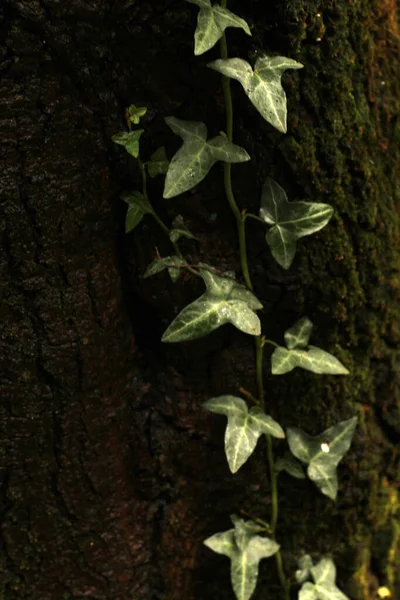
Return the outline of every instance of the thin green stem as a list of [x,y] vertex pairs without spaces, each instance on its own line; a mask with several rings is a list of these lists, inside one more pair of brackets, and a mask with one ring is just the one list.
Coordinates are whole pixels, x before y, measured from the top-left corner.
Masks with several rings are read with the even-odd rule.
[[265,225],[265,223],[262,218],[258,216],[251,213],[247,213],[247,211],[244,216],[244,219],[251,218],[260,222]]
[[264,339],[264,343],[267,344],[269,344],[277,348],[281,347],[277,343],[273,341],[268,339]]
[[[226,197],[237,222],[241,268],[246,285],[249,289],[253,290],[251,279],[248,267],[245,229],[246,213],[241,213],[236,201],[232,189],[231,164],[224,162],[224,181]],[[274,467],[274,460],[271,436],[267,435],[267,453],[271,485],[272,506],[271,527],[272,535],[275,539],[275,533],[278,517],[278,495],[277,476]],[[258,393],[260,406],[264,409],[265,405],[264,396],[263,371],[262,365],[263,357],[263,347],[265,343],[275,344],[259,335],[256,339],[256,373]],[[226,134],[229,141],[233,142],[233,111],[232,98],[229,78],[223,75],[222,82],[226,113]],[[279,578],[284,591],[284,600],[290,600],[289,586],[285,574],[280,550],[276,554],[276,561]],[[228,53],[225,33],[220,40],[221,58],[228,59]],[[227,7],[227,0],[221,0],[222,9]],[[250,217],[258,219],[254,214]]]

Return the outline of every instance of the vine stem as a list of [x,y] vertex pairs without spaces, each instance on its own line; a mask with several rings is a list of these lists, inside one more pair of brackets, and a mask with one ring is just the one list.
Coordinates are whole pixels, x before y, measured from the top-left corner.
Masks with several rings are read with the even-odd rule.
[[[232,188],[231,163],[224,163],[224,185],[227,199],[237,223],[241,269],[247,288],[252,291],[253,287],[249,271],[247,258],[246,237],[245,227],[246,213],[241,213],[234,196]],[[267,455],[271,486],[271,497],[272,505],[271,526],[272,536],[275,540],[275,533],[278,517],[278,509],[279,501],[278,494],[277,475],[275,471],[272,439],[270,435],[266,435],[267,441]],[[264,410],[265,406],[262,361],[263,363],[263,348],[266,341],[262,336],[256,336],[256,373],[258,393],[260,405]],[[229,78],[222,74],[222,82],[226,113],[226,134],[228,139],[232,144],[233,138],[233,105]],[[290,592],[289,583],[285,574],[281,553],[279,549],[275,555],[278,574],[284,593],[284,600],[290,600]],[[228,56],[226,37],[224,33],[220,40],[221,57],[226,60]],[[226,8],[228,0],[221,0],[221,7]]]

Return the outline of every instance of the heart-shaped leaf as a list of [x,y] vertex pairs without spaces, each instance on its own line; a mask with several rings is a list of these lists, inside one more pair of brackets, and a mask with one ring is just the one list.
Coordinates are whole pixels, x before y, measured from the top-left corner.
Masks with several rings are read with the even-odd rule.
[[256,587],[258,577],[259,563],[263,558],[267,558],[273,555],[278,551],[280,546],[274,541],[268,538],[250,534],[246,536],[243,535],[245,529],[240,524],[241,519],[235,521],[235,528],[222,533],[218,533],[205,540],[204,544],[215,552],[228,556],[231,561],[231,579],[233,590],[237,600],[249,600],[253,593]]
[[324,351],[314,346],[307,346],[313,326],[311,322],[306,316],[297,322],[293,327],[286,331],[284,337],[289,349],[283,347],[279,347],[275,349],[271,357],[271,370],[273,375],[281,375],[292,371],[294,368],[299,367],[317,374],[337,374],[346,375],[350,373],[339,360],[331,354]]
[[128,208],[125,221],[125,232],[128,233],[134,229],[140,222],[145,214],[152,214],[153,210],[147,199],[139,191],[135,191],[130,193],[125,193],[121,195],[121,199],[128,204]]
[[299,569],[295,573],[296,581],[300,584],[304,583],[308,579],[310,578],[311,574],[311,569],[313,566],[313,561],[310,555],[306,554],[299,559],[298,563]]
[[160,147],[155,151],[151,157],[150,161],[147,162],[147,167],[149,175],[153,178],[160,174],[166,174],[168,170],[169,164],[165,149],[164,147]]
[[300,479],[305,479],[306,477],[302,466],[300,462],[296,459],[289,453],[278,459],[275,463],[275,470],[278,472],[282,471],[286,471],[290,475],[295,478]]
[[299,600],[350,600],[347,596],[340,591],[335,582],[336,578],[336,568],[334,563],[330,558],[325,558],[320,560],[318,564],[310,568],[310,571],[315,583],[314,585],[309,582],[302,585],[299,596]]
[[169,235],[171,241],[176,242],[182,237],[190,239],[195,239],[195,237],[189,230],[185,225],[183,219],[182,215],[178,215],[174,220],[172,224],[172,228]]
[[139,139],[144,130],[141,129],[128,132],[121,132],[116,134],[112,136],[112,140],[116,143],[120,145],[124,146],[128,153],[135,158],[137,158],[139,154]]
[[286,95],[281,83],[281,78],[284,71],[288,69],[299,69],[304,66],[291,59],[283,57],[265,57],[257,58],[254,71],[248,62],[238,58],[224,59],[219,59],[209,64],[208,66],[228,77],[238,80],[244,88],[246,94],[252,103],[266,121],[283,133],[287,132],[287,104]]
[[315,482],[318,488],[327,496],[334,500],[336,499],[338,486],[336,468],[339,463],[350,447],[351,443],[357,423],[357,416],[353,418],[339,423],[329,428],[316,437],[310,436],[298,428],[287,428],[287,436],[289,447],[293,455],[304,463],[308,464],[307,473],[310,479]]
[[128,111],[129,116],[130,120],[133,124],[139,124],[140,120],[140,118],[144,116],[145,115],[147,111],[147,107],[137,107],[133,104],[129,106]]
[[167,269],[172,281],[175,283],[179,277],[181,271],[181,267],[186,264],[185,260],[177,256],[173,255],[162,258],[156,258],[147,268],[142,278],[147,278]]
[[280,425],[258,407],[253,407],[249,411],[246,403],[240,398],[230,395],[226,395],[210,399],[202,405],[212,412],[227,416],[228,420],[225,436],[225,451],[229,467],[232,473],[236,473],[252,454],[262,433],[283,439],[284,433]]
[[266,235],[266,240],[275,259],[283,268],[288,269],[291,265],[295,255],[297,242],[299,238],[313,234],[323,228],[329,221],[333,213],[333,208],[327,204],[298,201],[289,203],[285,191],[271,178],[267,178],[263,187],[261,202],[261,207],[259,213],[261,218],[266,224],[271,226]]
[[216,4],[212,6],[210,0],[187,0],[187,1],[200,7],[197,26],[195,33],[195,55],[200,55],[212,48],[222,36],[227,27],[242,28],[248,35],[252,35],[246,21],[245,21],[227,9]]
[[166,122],[173,131],[183,139],[183,145],[173,157],[170,163],[165,181],[164,198],[170,198],[178,195],[194,187],[203,180],[215,162],[220,161],[235,163],[249,161],[250,157],[244,149],[230,142],[226,136],[222,135],[207,141],[207,129],[204,123],[179,120],[173,117],[166,117]]

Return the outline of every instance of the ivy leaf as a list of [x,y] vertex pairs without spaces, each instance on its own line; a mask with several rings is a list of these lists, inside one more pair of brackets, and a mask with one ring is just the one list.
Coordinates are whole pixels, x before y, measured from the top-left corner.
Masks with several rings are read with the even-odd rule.
[[329,221],[333,213],[333,209],[330,205],[322,203],[314,203],[301,201],[289,202],[285,192],[272,178],[267,178],[263,187],[261,202],[261,207],[259,213],[261,218],[266,224],[271,226],[266,235],[266,240],[275,259],[283,268],[288,269],[291,265],[295,255],[297,242],[299,238],[313,234],[323,228]]
[[311,573],[311,569],[313,566],[313,561],[310,555],[306,554],[299,559],[298,563],[299,569],[295,573],[296,581],[300,584],[304,583],[308,579],[310,578]]
[[167,269],[172,281],[175,283],[180,275],[181,269],[180,267],[186,264],[185,260],[177,256],[173,255],[162,258],[156,258],[147,268],[142,278],[147,278]]
[[280,425],[258,407],[252,407],[249,412],[246,402],[240,398],[230,395],[226,395],[210,399],[202,405],[212,412],[227,416],[228,421],[225,436],[225,451],[229,467],[232,473],[236,473],[252,454],[262,433],[283,439],[285,435]]
[[288,329],[284,334],[284,338],[288,349],[306,348],[308,344],[312,332],[313,324],[308,317],[303,317],[296,322],[294,326]]
[[147,199],[138,191],[122,194],[121,199],[128,204],[128,208],[125,220],[125,232],[128,233],[134,229],[140,222],[145,214],[152,214],[153,210]]
[[118,133],[112,136],[112,140],[116,143],[120,145],[124,146],[128,153],[135,158],[137,158],[139,154],[139,139],[144,130],[140,129],[129,132],[124,132]]
[[251,297],[251,306],[244,300],[232,298],[231,290],[241,286],[231,277],[219,276],[202,267],[200,274],[205,282],[207,290],[205,294],[183,309],[170,325],[162,337],[162,341],[169,342],[176,342],[199,338],[227,323],[231,323],[241,331],[251,335],[261,335],[261,326],[259,318],[252,308],[258,302],[255,297]]
[[289,453],[278,459],[275,464],[275,470],[278,472],[285,471],[291,476],[298,479],[306,479],[301,463],[297,460]]
[[307,350],[287,350],[282,347],[275,349],[271,358],[272,370],[272,374],[279,375],[292,371],[294,368],[299,367],[317,374],[327,374],[346,375],[350,372],[343,366],[341,362],[332,355],[314,346],[309,346]]
[[248,545],[252,537],[256,534],[264,530],[264,528],[251,520],[245,521],[234,514],[230,516],[231,520],[235,527],[234,534],[235,542],[239,549],[243,551]]
[[237,522],[235,522],[235,528],[222,533],[217,533],[204,541],[205,545],[215,552],[228,556],[231,561],[231,580],[233,589],[237,600],[249,600],[253,593],[256,587],[258,577],[259,563],[263,558],[267,558],[273,555],[278,551],[280,546],[274,541],[268,538],[257,535],[250,536],[245,547],[241,549],[238,544],[236,536],[240,536],[240,529]]
[[[239,300],[244,302],[253,310],[258,310],[263,308],[262,304],[253,293],[244,286],[238,283],[234,278],[234,274],[226,273],[222,275],[218,275],[214,273],[208,268],[202,268],[199,272],[205,282],[208,292],[212,295],[223,296],[231,300]],[[208,265],[204,265],[204,267],[208,267]]]
[[323,493],[333,500],[336,499],[338,486],[336,468],[339,463],[350,447],[356,426],[357,422],[357,416],[353,418],[339,423],[329,428],[316,437],[310,436],[298,428],[287,428],[287,436],[289,447],[293,455],[304,463],[308,464],[307,473],[309,477]]
[[145,115],[147,111],[147,107],[137,107],[133,104],[129,106],[128,111],[129,117],[131,122],[136,125],[140,123],[140,118]]
[[147,162],[147,166],[149,175],[153,178],[160,174],[166,174],[168,170],[169,162],[167,157],[166,152],[164,147],[160,147],[155,151],[151,157],[150,161]]
[[271,370],[273,375],[280,375],[292,371],[294,368],[299,367],[317,374],[329,374],[346,375],[350,373],[339,360],[331,354],[320,349],[314,346],[307,346],[313,326],[311,321],[305,317],[296,322],[294,326],[285,332],[284,337],[289,349],[283,347],[279,347],[275,349],[271,357]]
[[330,558],[320,559],[318,564],[311,568],[311,573],[315,583],[314,585],[309,582],[305,583],[300,590],[299,599],[302,600],[350,600],[347,596],[340,591],[335,582],[336,576],[336,568],[334,563]]
[[228,77],[238,80],[243,87],[246,94],[252,103],[266,121],[283,133],[287,132],[287,104],[286,95],[281,83],[281,78],[284,71],[288,69],[299,69],[304,66],[291,59],[283,57],[265,57],[257,58],[254,71],[248,62],[238,58],[224,59],[219,59],[209,64],[208,66]]
[[162,337],[162,342],[178,342],[190,340],[205,336],[226,323],[230,323],[236,326],[241,331],[250,335],[260,335],[261,331],[261,326],[258,316],[249,308],[245,302],[234,300],[229,301],[221,298],[212,297],[205,294],[184,308],[169,326]]
[[241,18],[227,9],[217,5],[212,6],[210,0],[187,0],[187,1],[200,7],[200,11],[198,15],[198,21],[195,33],[195,55],[200,55],[212,48],[222,36],[227,27],[231,27],[242,28],[249,36],[251,33],[248,24]]
[[172,198],[194,187],[204,179],[211,168],[218,160],[230,163],[243,162],[251,159],[244,149],[230,142],[226,136],[221,135],[207,141],[207,129],[204,123],[198,122],[185,121],[168,116],[165,120],[173,132],[183,138],[183,144],[171,160],[166,177],[163,198]]
[[189,230],[185,225],[183,219],[182,215],[178,215],[174,220],[172,224],[172,228],[169,235],[171,242],[177,242],[181,237],[185,237],[189,239],[195,239],[195,237]]

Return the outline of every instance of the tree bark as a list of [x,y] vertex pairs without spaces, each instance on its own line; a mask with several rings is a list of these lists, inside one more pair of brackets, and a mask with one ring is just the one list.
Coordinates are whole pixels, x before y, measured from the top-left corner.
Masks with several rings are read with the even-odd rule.
[[[7,600],[162,600],[231,599],[228,561],[204,548],[202,539],[229,527],[229,514],[242,510],[268,518],[270,498],[262,445],[234,478],[229,473],[223,451],[224,420],[203,411],[200,403],[213,396],[247,389],[255,393],[253,341],[226,326],[204,339],[181,345],[161,345],[160,336],[179,309],[202,292],[201,284],[189,277],[172,286],[165,274],[142,281],[142,276],[157,247],[162,255],[170,251],[168,241],[148,217],[129,237],[124,234],[124,208],[118,197],[123,190],[140,189],[139,171],[125,151],[111,142],[111,135],[124,128],[124,108],[132,103],[148,107],[141,151],[146,158],[164,143],[170,157],[179,145],[162,121],[167,115],[206,122],[211,136],[225,127],[219,76],[204,66],[219,55],[216,50],[196,59],[192,52],[197,8],[186,2],[130,0],[6,0],[0,8],[0,120],[2,174],[0,184],[0,358],[0,478],[1,543],[0,598]],[[311,484],[281,476],[278,536],[288,574],[293,573],[300,554],[332,555],[338,567],[338,585],[353,600],[371,600],[381,585],[389,588],[393,598],[400,597],[400,510],[399,487],[400,398],[399,223],[400,150],[399,15],[395,0],[287,0],[232,2],[229,8],[249,20],[253,37],[228,29],[229,53],[253,62],[260,53],[287,55],[304,64],[304,70],[283,77],[288,97],[288,135],[282,136],[262,120],[234,83],[235,141],[251,153],[252,162],[232,169],[239,207],[257,212],[262,181],[269,174],[284,187],[290,199],[330,203],[335,209],[335,217],[324,231],[301,241],[294,266],[285,273],[273,262],[258,224],[251,223],[248,232],[251,271],[257,295],[266,306],[262,316],[266,336],[280,342],[284,330],[306,313],[315,324],[313,343],[335,354],[351,371],[349,378],[319,377],[297,370],[283,378],[270,376],[268,353],[265,366],[268,412],[285,427],[296,425],[313,434],[357,413],[360,422],[351,450],[339,467],[340,491],[336,504],[319,494]],[[197,239],[183,246],[190,260],[240,272],[235,225],[224,198],[220,167],[215,167],[206,180],[192,192],[172,200],[162,201],[160,178],[148,183],[153,203],[166,223],[181,213]],[[255,598],[282,598],[273,560],[263,561]]]

